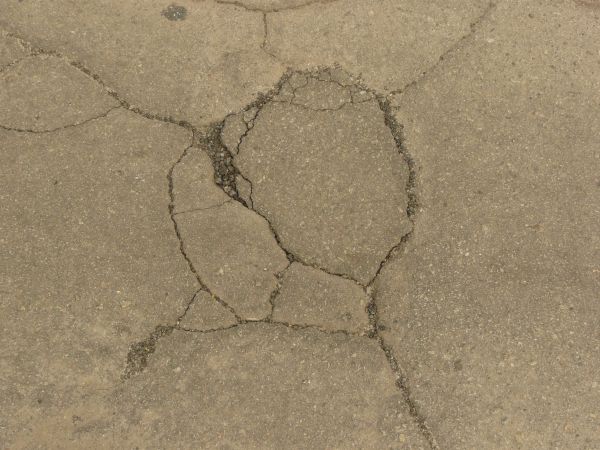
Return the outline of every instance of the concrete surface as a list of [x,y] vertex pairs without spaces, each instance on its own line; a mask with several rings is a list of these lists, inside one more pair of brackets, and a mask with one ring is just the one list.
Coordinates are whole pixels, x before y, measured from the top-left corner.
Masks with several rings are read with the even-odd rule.
[[51,3],[11,0],[0,3],[0,324],[0,449],[155,448],[600,449],[600,3],[596,0],[402,1],[348,0],[183,0],[176,3],[57,0]]

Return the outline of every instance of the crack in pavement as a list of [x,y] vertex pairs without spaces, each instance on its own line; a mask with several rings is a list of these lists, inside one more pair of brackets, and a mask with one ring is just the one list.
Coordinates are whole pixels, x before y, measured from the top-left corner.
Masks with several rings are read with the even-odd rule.
[[303,3],[296,5],[284,7],[263,8],[248,6],[244,2],[237,0],[216,0],[216,3],[223,5],[229,5],[241,8],[247,11],[253,12],[270,13],[275,13],[283,11],[295,10],[307,7],[316,4],[324,4],[333,3],[339,0],[307,0]]
[[175,218],[175,199],[173,179],[173,173],[176,167],[185,157],[193,146],[188,146],[183,152],[175,163],[170,168],[167,175],[169,196],[170,200],[168,207],[170,217],[173,224],[175,233],[178,239],[180,252],[187,263],[190,270],[203,290],[205,290],[211,294],[218,302],[235,316],[236,320],[241,321],[241,318],[231,306],[217,296],[213,295],[203,281],[186,252],[185,247],[178,224]]
[[98,75],[79,61],[74,60],[57,51],[50,50],[35,46],[23,38],[12,32],[6,32],[6,35],[15,39],[31,54],[26,57],[41,55],[46,55],[55,57],[61,59],[87,76],[99,84],[106,92],[109,95],[119,102],[122,107],[143,117],[150,120],[155,120],[180,126],[194,133],[196,132],[196,128],[189,122],[185,120],[181,120],[170,116],[165,116],[145,111],[138,107],[133,105],[119,95],[116,90],[107,85]]
[[392,96],[396,94],[400,94],[411,88],[414,88],[433,71],[444,62],[447,57],[460,49],[465,42],[473,37],[480,27],[483,21],[485,21],[491,14],[501,0],[497,0],[496,2],[490,2],[485,9],[474,21],[469,24],[470,31],[457,40],[438,57],[438,61],[423,71],[415,78],[401,88],[389,92],[388,97]]
[[174,212],[173,216],[174,215],[179,215],[188,213],[192,212],[203,211],[218,208],[224,205],[233,201],[233,199],[230,199],[218,204],[206,207],[200,208],[195,208],[177,212]]
[[99,119],[107,117],[109,113],[115,110],[123,107],[119,105],[110,108],[102,114],[77,122],[52,129],[46,130],[40,130],[24,129],[12,127],[8,127],[0,124],[0,129],[22,133],[42,134],[55,132],[71,128],[80,126]]
[[[362,285],[371,298],[367,311],[373,328],[367,338],[376,339],[385,355],[396,378],[396,385],[402,394],[411,414],[430,446],[435,449],[439,448],[421,413],[412,398],[408,383],[397,361],[379,333],[376,300],[376,294],[370,293],[370,288],[387,261],[393,257],[399,247],[409,238],[411,233],[404,235],[400,243],[393,247],[382,262],[375,276],[367,285]],[[228,304],[212,295],[220,304],[234,314],[238,323],[227,327],[204,331],[182,328],[179,324],[196,298],[194,294],[183,313],[174,325],[158,325],[147,338],[131,345],[127,358],[127,363],[122,378],[125,381],[144,370],[148,362],[148,358],[156,349],[157,342],[163,337],[170,335],[175,329],[183,331],[204,333],[221,331],[255,321],[242,320]],[[100,84],[106,92],[118,101],[122,107],[147,119],[174,124],[192,132],[194,141],[203,141],[198,136],[198,130],[187,121],[148,112],[131,104],[103,82],[101,78],[81,63],[67,58],[58,52],[35,47],[19,36],[9,33],[10,36],[16,39],[32,53],[26,57],[41,54],[51,55],[62,59]],[[415,169],[412,160],[402,144],[401,127],[394,121],[389,104],[381,95],[374,93],[386,117],[386,124],[391,130],[398,147],[408,164],[410,172],[408,193],[409,197],[408,214],[412,221],[417,203],[414,189]],[[181,253],[188,264],[190,270],[195,276],[202,290],[210,292],[202,281],[185,251],[184,243],[175,218],[173,184],[172,173],[192,146],[186,148],[180,157],[169,170],[167,177],[170,197],[169,211],[179,243]],[[461,42],[470,36],[493,8],[494,4],[490,4],[487,10],[472,26],[472,33],[462,38],[452,48],[443,55],[435,66],[429,69],[420,77],[409,84],[397,93],[416,83],[427,73],[442,61],[444,56],[458,48]],[[269,317],[258,322],[278,324],[296,329],[314,328],[324,333],[349,333],[345,330],[335,331],[323,330],[316,326],[308,324],[304,325],[274,322]],[[274,95],[268,93],[259,96],[248,108],[257,108],[256,119],[260,113],[261,107]],[[289,70],[271,92],[278,92],[291,73]],[[286,250],[289,259],[305,264]],[[274,237],[278,241],[277,234],[269,222]],[[236,200],[248,207],[238,196]],[[229,190],[237,195],[237,190]],[[265,19],[266,25],[266,12],[263,11]]]
[[[376,294],[373,290],[373,285],[386,264],[396,255],[401,247],[408,241],[414,229],[414,216],[418,207],[418,203],[415,189],[416,173],[414,161],[405,147],[402,131],[402,127],[394,118],[390,104],[384,97],[362,85],[358,81],[354,84],[359,86],[362,90],[369,92],[373,95],[384,115],[384,122],[392,135],[398,151],[402,156],[408,168],[409,174],[405,188],[408,198],[406,210],[407,216],[413,226],[410,231],[401,237],[400,241],[389,250],[386,256],[380,263],[375,274],[368,283],[363,284],[344,273],[333,273],[317,265],[307,263],[286,248],[282,243],[277,231],[269,219],[246,202],[234,196],[231,197],[240,202],[260,216],[267,222],[277,243],[286,254],[290,262],[296,262],[322,271],[330,275],[340,277],[352,281],[362,288],[369,300],[366,310],[369,318],[370,328],[365,337],[376,340],[386,358],[395,378],[396,385],[401,393],[410,413],[422,434],[432,449],[439,449],[438,445],[424,418],[413,399],[406,377],[397,360],[379,332],[380,328],[377,311]],[[364,334],[356,333],[345,330],[326,330],[316,325],[308,324],[297,324],[272,320],[275,302],[281,288],[278,282],[277,288],[272,293],[269,300],[271,304],[271,313],[267,318],[257,321],[243,321],[239,324],[251,322],[261,322],[282,325],[296,330],[309,329],[315,329],[325,333],[344,334],[350,336],[365,336]],[[289,79],[293,73],[288,72],[274,90],[243,110],[242,113],[255,108],[257,110],[253,120],[252,126],[259,117],[262,109],[267,102],[272,101],[281,91],[283,86]],[[234,180],[240,175],[249,183],[252,192],[252,182],[246,177],[242,175],[235,163],[235,159],[232,154],[218,138],[214,140],[222,147],[220,153],[228,152],[232,163],[227,167],[235,173],[227,178]],[[237,141],[236,154],[240,153],[240,146],[252,127],[248,125],[246,130]],[[296,105],[294,101],[296,91],[307,84],[294,88],[291,99],[288,103]],[[222,131],[225,121],[214,128]],[[315,72],[295,72],[311,76]],[[276,275],[278,279],[288,268]],[[237,189],[233,188],[229,191],[237,193]],[[333,108],[326,110],[333,111],[338,110]],[[347,87],[339,82],[340,86]]]

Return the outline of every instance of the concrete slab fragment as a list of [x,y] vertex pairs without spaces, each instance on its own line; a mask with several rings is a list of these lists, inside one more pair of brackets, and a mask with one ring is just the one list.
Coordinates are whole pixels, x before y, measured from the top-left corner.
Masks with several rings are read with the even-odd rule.
[[239,316],[248,320],[259,320],[268,316],[271,311],[270,297],[277,284],[276,275],[287,267],[289,263],[285,254],[278,245],[265,219],[236,202],[230,202],[215,208],[182,213],[175,216],[184,240],[184,249],[202,279],[212,293],[234,308]]
[[98,411],[82,406],[74,413],[81,418],[81,423],[74,427],[70,418],[52,417],[45,420],[61,430],[54,442],[63,443],[74,442],[103,443],[109,438],[128,448],[232,448],[236,449],[321,448],[377,448],[422,449],[427,447],[395,386],[394,377],[383,354],[375,341],[341,334],[327,334],[312,330],[293,330],[287,327],[264,324],[248,324],[233,329],[211,333],[175,332],[161,340],[147,370],[106,396]]
[[194,297],[193,301],[179,325],[185,329],[197,331],[203,331],[214,330],[228,327],[237,323],[235,316],[221,304],[209,293],[205,291],[199,291]]
[[[285,249],[309,264],[320,267],[331,273],[344,274],[366,285],[375,275],[380,264],[389,252],[412,227],[406,213],[408,200],[407,194],[408,168],[385,121],[384,114],[376,100],[358,104],[344,103],[333,110],[316,111],[305,105],[273,101],[263,106],[251,129],[241,143],[239,153],[234,160],[235,165],[252,184],[253,207],[270,221]],[[333,85],[328,102],[338,93],[338,100],[347,102],[351,99],[337,83],[316,81]],[[305,93],[298,100],[310,102],[323,96],[312,97]]]
[[320,270],[297,263],[292,263],[282,276],[280,280],[281,287],[278,294],[273,301],[273,320],[292,324],[316,326],[328,330],[344,330],[355,333],[364,334],[368,332],[370,325],[367,310],[369,299],[363,288],[352,281],[336,276],[328,274]]

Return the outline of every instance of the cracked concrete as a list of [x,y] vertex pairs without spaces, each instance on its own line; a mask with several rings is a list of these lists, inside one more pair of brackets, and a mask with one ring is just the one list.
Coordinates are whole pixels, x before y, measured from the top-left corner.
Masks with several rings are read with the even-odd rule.
[[51,9],[34,2],[11,2],[0,5],[0,60],[1,236],[0,439],[3,448],[598,448],[598,273],[598,145],[600,74],[596,49],[600,27],[593,1],[534,2],[457,0],[424,4],[416,1],[209,0],[172,3],[80,3],[58,0]]
[[365,285],[374,277],[382,261],[390,250],[412,228],[407,216],[408,197],[406,192],[409,170],[385,122],[385,115],[375,98],[356,104],[352,102],[351,89],[332,80],[324,81],[317,79],[321,73],[306,75],[297,88],[292,88],[293,78],[284,82],[281,87],[284,95],[279,94],[261,107],[252,127],[241,140],[233,163],[252,186],[252,207],[269,221],[283,247],[296,258],[332,273],[349,277]]

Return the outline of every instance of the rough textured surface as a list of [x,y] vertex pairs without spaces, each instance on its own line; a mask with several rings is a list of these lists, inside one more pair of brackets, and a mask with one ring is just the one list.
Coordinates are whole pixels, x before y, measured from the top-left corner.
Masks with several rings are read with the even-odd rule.
[[254,320],[264,319],[270,312],[271,308],[269,299],[277,284],[276,275],[287,267],[289,263],[284,252],[279,248],[265,220],[236,202],[230,202],[215,208],[193,211],[176,215],[175,219],[185,240],[184,250],[203,281],[213,293],[232,307],[243,319]]
[[267,15],[268,33],[267,50],[281,60],[298,68],[312,68],[323,65],[329,66],[336,63],[362,76],[369,85],[380,90],[393,91],[404,87],[437,62],[439,57],[459,39],[470,32],[470,24],[483,14],[488,6],[487,2],[479,0],[440,0],[425,2],[418,0],[342,0]]
[[323,329],[332,330],[344,330],[360,334],[368,332],[370,325],[367,309],[369,298],[361,287],[354,282],[298,263],[293,263],[284,273],[281,278],[281,288],[274,300],[273,320],[293,324],[318,326]]
[[496,6],[484,0],[184,0],[180,2],[92,0],[12,1],[0,2],[0,131],[0,447],[10,449],[231,448],[600,449],[600,333],[600,177],[599,0],[500,0]]
[[599,448],[600,351],[600,264],[600,74],[595,43],[600,40],[599,19],[586,10],[567,5],[550,7],[545,3],[502,3],[475,37],[420,84],[396,99],[398,119],[405,125],[406,139],[419,170],[418,187],[422,209],[405,252],[384,270],[377,287],[381,323],[388,328],[383,334],[406,370],[414,397],[443,448]]
[[123,110],[115,110],[104,118],[82,125],[43,135],[0,130],[0,177],[2,236],[0,240],[0,314],[3,331],[0,335],[0,411],[0,443],[8,444],[11,435],[31,421],[51,412],[66,410],[81,398],[109,387],[118,381],[130,344],[143,338],[159,323],[174,322],[197,289],[197,284],[180,253],[168,210],[169,196],[166,174],[190,140],[190,134],[177,126],[153,122]]
[[215,299],[206,291],[199,291],[194,297],[193,301],[179,324],[183,328],[187,330],[204,331],[220,329],[229,327],[237,323],[235,316]]
[[46,131],[81,123],[104,114],[110,109],[119,106],[118,102],[107,94],[99,84],[61,59],[53,57],[38,56],[24,59],[14,64],[0,74],[0,126],[19,130]]
[[5,31],[0,31],[0,71],[5,69],[10,65],[27,56],[30,53],[20,44],[18,40],[10,36]]
[[[305,91],[292,99],[293,104],[274,100],[263,107],[240,145],[240,150],[234,161],[240,171],[252,184],[252,206],[269,220],[284,247],[302,260],[337,274],[344,274],[366,284],[372,279],[389,251],[411,228],[406,214],[408,169],[384,120],[384,114],[376,100],[355,104],[349,102],[349,88],[342,89],[336,82],[313,81],[319,95],[312,95]],[[315,110],[326,105],[335,106],[333,110]]]
[[270,88],[281,76],[285,67],[260,49],[264,36],[263,20],[260,14],[247,12],[243,9],[210,1],[183,0],[176,4],[186,9],[185,20],[170,20],[161,13],[169,4],[158,0],[147,0],[143,2],[83,1],[74,6],[72,0],[58,0],[53,2],[51,8],[45,8],[36,2],[3,2],[0,11],[0,26],[20,36],[24,36],[36,46],[58,52],[83,64],[131,104],[160,116],[168,116],[198,124],[208,124],[239,108],[253,99],[256,93]]

